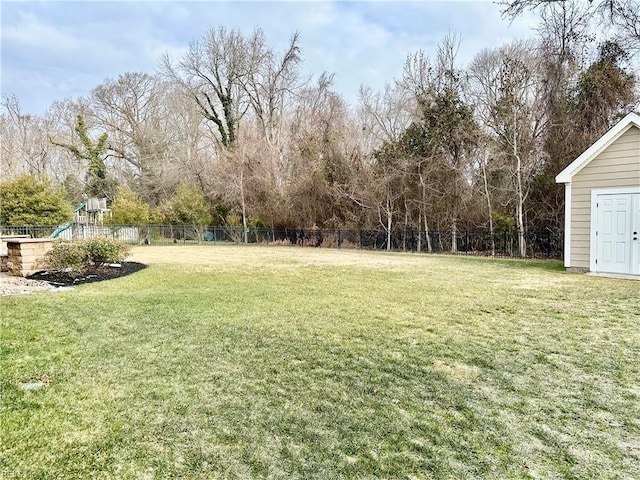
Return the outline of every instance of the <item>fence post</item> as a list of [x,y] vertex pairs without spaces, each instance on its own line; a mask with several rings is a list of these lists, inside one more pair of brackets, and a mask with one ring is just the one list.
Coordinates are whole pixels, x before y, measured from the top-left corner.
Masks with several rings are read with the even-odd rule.
[[465,244],[465,254],[468,255],[469,249],[469,232],[467,229],[465,232],[465,239],[466,237]]
[[337,229],[337,244],[339,250],[341,247],[341,233],[340,229]]
[[362,230],[359,230],[359,248],[362,249],[363,247]]

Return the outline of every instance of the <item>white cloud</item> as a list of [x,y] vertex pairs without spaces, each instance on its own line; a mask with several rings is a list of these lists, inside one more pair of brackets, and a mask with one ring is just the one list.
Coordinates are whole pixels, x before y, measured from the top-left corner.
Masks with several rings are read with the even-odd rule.
[[336,89],[351,101],[355,101],[359,86],[364,83],[378,89],[400,75],[405,56],[410,52],[422,49],[433,56],[437,43],[449,32],[459,33],[463,39],[460,55],[461,61],[467,63],[481,48],[498,46],[513,37],[528,37],[533,16],[519,19],[512,24],[500,18],[499,7],[487,2],[175,2],[50,2],[4,3],[2,7],[2,91],[17,94],[26,110],[40,113],[54,100],[85,94],[108,77],[112,78],[127,71],[153,72],[157,67],[161,54],[167,51],[175,59],[187,49],[189,41],[204,33],[206,29],[220,24],[249,33],[258,25],[263,29],[270,45],[279,50],[285,49],[292,32],[300,31],[305,74],[319,75],[324,70],[336,73]]
[[80,41],[72,36],[64,33],[53,26],[42,22],[37,19],[35,15],[23,12],[19,12],[17,22],[6,25],[3,23],[1,36],[3,47],[6,45],[18,45],[23,48],[43,50],[56,50],[67,51],[76,49],[81,45]]

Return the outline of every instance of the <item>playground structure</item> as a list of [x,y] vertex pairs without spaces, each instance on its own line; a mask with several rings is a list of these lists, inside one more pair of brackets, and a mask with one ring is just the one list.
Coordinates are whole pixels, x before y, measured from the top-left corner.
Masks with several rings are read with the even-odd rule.
[[121,226],[105,225],[104,222],[111,217],[111,211],[107,206],[107,198],[90,198],[74,209],[74,216],[73,221],[58,226],[50,236],[53,239],[58,238],[68,240],[75,240],[100,237],[116,238],[122,241],[138,243],[141,241],[139,236],[140,232],[140,228],[133,226]]
[[[92,228],[102,226],[106,217],[111,217],[111,211],[107,207],[107,198],[89,198],[74,209],[74,217],[73,222],[66,223],[60,226],[52,233],[50,238],[63,238],[68,239],[87,238],[87,232],[100,232],[100,229]],[[83,227],[92,227],[88,229]],[[105,236],[99,234],[96,236]]]
[[89,198],[88,200],[77,207],[74,212],[74,223],[81,225],[102,225],[106,216],[111,217],[111,212],[107,207],[107,198]]

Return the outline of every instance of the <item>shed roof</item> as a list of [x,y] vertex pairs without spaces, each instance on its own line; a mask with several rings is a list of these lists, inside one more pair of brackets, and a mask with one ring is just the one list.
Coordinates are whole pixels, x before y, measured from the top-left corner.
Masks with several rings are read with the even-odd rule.
[[622,119],[594,143],[583,153],[556,176],[556,183],[570,183],[573,177],[618,138],[633,126],[640,128],[640,117],[637,113],[631,112]]

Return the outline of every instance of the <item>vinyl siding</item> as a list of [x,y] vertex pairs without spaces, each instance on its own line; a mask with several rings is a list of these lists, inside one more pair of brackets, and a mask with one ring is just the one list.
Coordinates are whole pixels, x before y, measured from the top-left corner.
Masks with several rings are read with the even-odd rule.
[[640,129],[632,126],[572,178],[571,187],[572,195],[571,238],[571,267],[589,268],[590,254],[591,189],[596,189],[640,186]]

